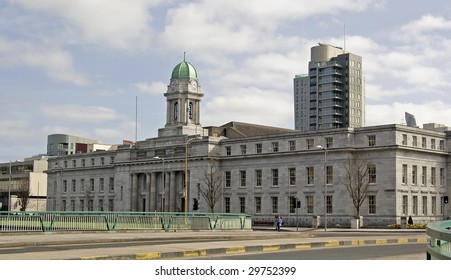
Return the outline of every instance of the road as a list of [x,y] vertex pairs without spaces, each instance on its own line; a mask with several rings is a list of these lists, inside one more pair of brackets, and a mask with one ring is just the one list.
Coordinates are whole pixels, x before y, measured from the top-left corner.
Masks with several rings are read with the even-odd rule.
[[389,245],[377,245],[344,247],[334,248],[320,248],[304,250],[288,250],[275,252],[253,253],[238,255],[221,255],[202,258],[191,258],[194,259],[223,260],[368,260],[372,259],[387,260],[426,260],[426,244],[391,244]]

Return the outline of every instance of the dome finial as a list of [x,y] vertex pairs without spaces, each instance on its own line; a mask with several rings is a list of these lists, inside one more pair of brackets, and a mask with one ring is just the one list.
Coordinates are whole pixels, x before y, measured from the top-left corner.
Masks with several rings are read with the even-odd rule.
[[183,61],[187,61],[185,60],[186,56],[186,52],[184,52],[184,56]]

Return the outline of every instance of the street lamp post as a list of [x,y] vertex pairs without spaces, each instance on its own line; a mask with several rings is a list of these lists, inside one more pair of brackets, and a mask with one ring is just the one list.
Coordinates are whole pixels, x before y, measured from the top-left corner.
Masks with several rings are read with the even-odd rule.
[[320,145],[316,147],[323,150],[324,150],[324,230],[327,231],[327,148]]
[[163,183],[161,199],[161,212],[164,212],[164,207],[165,189],[165,162],[164,158],[161,158],[157,156],[155,156],[154,159],[157,159],[162,161],[163,168],[162,172],[163,180],[162,179]]

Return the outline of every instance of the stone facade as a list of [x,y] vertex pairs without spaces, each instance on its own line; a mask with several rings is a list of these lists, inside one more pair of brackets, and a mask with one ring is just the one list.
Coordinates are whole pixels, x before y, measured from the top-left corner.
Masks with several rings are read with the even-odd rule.
[[[345,165],[351,153],[360,153],[372,166],[372,182],[369,187],[368,195],[360,210],[364,226],[382,226],[400,222],[401,217],[411,216],[416,223],[442,219],[450,214],[442,202],[443,195],[450,193],[450,168],[448,164],[451,133],[445,130],[439,131],[408,127],[403,125],[386,125],[369,127],[328,129],[307,132],[235,122],[218,127],[201,128],[200,123],[200,95],[189,91],[200,92],[196,72],[185,77],[173,75],[166,94],[168,106],[167,125],[159,131],[159,136],[128,145],[119,146],[117,150],[62,156],[49,160],[48,181],[48,210],[69,211],[192,211],[195,198],[199,201],[199,211],[204,212],[210,211],[200,190],[205,187],[209,166],[213,162],[222,178],[220,196],[214,207],[215,212],[245,213],[253,215],[253,222],[272,224],[275,216],[283,216],[284,224],[295,225],[297,219],[300,226],[311,226],[314,219],[320,216],[320,224],[324,223],[324,213],[327,208],[328,226],[350,226],[350,220],[356,213],[342,180],[346,173]],[[180,85],[182,81],[189,86],[177,92],[176,84]],[[296,210],[293,197],[301,200],[301,208]],[[327,204],[325,208],[325,181],[327,177]],[[174,95],[180,103],[175,104]],[[186,109],[178,111],[181,105]]]

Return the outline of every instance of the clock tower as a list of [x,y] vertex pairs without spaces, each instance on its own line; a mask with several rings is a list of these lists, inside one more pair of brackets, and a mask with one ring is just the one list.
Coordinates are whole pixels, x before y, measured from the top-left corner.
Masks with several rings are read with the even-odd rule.
[[200,103],[201,99],[204,95],[200,86],[195,67],[184,59],[182,62],[175,66],[172,72],[170,83],[164,96],[166,97],[167,107],[166,124],[164,128],[159,129],[158,133],[158,137],[186,135],[203,135],[203,129],[200,123]]

